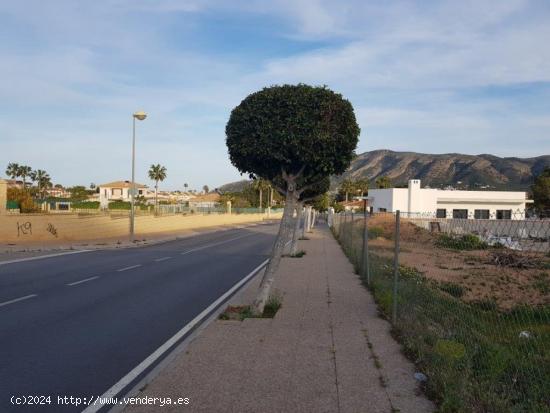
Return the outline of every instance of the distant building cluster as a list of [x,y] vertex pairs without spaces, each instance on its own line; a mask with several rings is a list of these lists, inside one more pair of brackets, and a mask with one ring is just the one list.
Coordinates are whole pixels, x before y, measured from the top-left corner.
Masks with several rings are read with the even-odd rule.
[[[135,183],[136,193],[136,198],[140,198],[147,204],[154,204],[156,195],[159,202],[172,203],[189,203],[190,206],[205,207],[214,207],[219,201],[220,195],[217,193],[200,193],[177,191],[158,191],[155,195],[155,190],[147,187],[147,185]],[[98,185],[99,190],[98,193],[91,196],[90,200],[95,201],[99,201],[101,206],[105,206],[112,201],[116,201],[129,202],[131,198],[131,181],[116,181]]]

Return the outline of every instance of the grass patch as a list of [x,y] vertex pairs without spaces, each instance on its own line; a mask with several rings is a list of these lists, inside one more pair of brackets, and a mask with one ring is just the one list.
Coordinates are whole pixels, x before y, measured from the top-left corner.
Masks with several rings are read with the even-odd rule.
[[220,314],[219,317],[220,320],[237,320],[241,321],[245,319],[245,318],[249,318],[253,316],[250,306],[228,306],[223,313]]
[[[453,283],[438,284],[425,279],[418,271],[406,267],[400,269],[397,303],[398,307],[398,318],[392,330],[395,336],[401,343],[406,354],[428,378],[425,387],[426,394],[437,402],[440,412],[449,413],[484,412],[541,412],[550,410],[550,307],[534,307],[522,306],[506,312],[498,310],[494,298],[471,303],[462,302],[463,287]],[[393,268],[391,260],[371,254],[370,258],[371,278],[370,287],[383,317],[390,318],[392,306]]]
[[282,305],[282,296],[276,289],[270,296],[267,301],[264,308],[263,314],[260,316],[254,313],[249,305],[235,306],[228,306],[223,313],[220,314],[218,318],[221,320],[233,320],[242,321],[247,318],[273,318]]
[[490,246],[486,242],[482,241],[478,236],[472,234],[468,234],[457,236],[453,236],[446,234],[442,234],[436,239],[435,244],[437,247],[457,250],[479,250],[486,249]]
[[546,295],[550,293],[550,281],[548,273],[542,272],[535,277],[535,282],[533,283],[533,287],[538,290],[541,294]]
[[446,282],[439,285],[439,289],[449,294],[454,297],[459,298],[463,296],[465,291],[463,287],[458,284],[450,282]]
[[306,253],[304,250],[300,250],[294,254],[290,254],[289,257],[294,258],[300,258],[307,254]]
[[264,308],[264,311],[262,317],[265,318],[273,318],[278,311],[282,305],[282,296],[279,292],[275,290],[270,296]]
[[375,239],[379,237],[382,237],[384,233],[384,229],[381,227],[373,226],[368,228],[368,235],[369,239]]

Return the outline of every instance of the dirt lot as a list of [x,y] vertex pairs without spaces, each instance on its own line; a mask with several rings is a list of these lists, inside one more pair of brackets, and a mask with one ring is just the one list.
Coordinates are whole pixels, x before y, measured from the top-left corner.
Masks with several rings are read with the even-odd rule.
[[[520,304],[535,305],[550,305],[550,257],[543,253],[531,253],[512,251],[505,248],[492,248],[473,250],[457,250],[436,246],[436,241],[440,235],[423,229],[406,220],[401,220],[401,242],[400,264],[418,270],[427,278],[441,284],[448,283],[462,287],[462,298],[466,301],[492,300],[502,309],[509,309]],[[372,253],[386,257],[393,257],[395,223],[393,216],[375,216],[369,219],[370,234],[377,237],[368,241]]]

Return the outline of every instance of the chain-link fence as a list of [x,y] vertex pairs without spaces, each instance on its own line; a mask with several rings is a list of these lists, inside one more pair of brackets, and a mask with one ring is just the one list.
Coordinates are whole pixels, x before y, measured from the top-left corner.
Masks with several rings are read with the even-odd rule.
[[550,412],[550,257],[549,253],[550,221],[543,219],[438,219],[427,216],[401,216],[397,214],[355,214],[347,212],[331,216],[332,231],[363,281],[372,292],[382,314],[391,321],[396,338],[402,343],[406,353],[418,366],[417,378],[422,382],[428,395],[435,399],[443,412]]

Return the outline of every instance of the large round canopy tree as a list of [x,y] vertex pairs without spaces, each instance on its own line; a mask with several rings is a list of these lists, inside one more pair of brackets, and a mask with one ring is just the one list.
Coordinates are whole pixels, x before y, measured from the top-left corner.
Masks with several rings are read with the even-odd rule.
[[262,312],[290,230],[289,226],[295,205],[300,196],[301,192],[329,175],[343,173],[351,162],[360,132],[351,103],[338,94],[325,87],[314,87],[304,84],[267,87],[248,96],[233,110],[226,126],[226,140],[231,161],[241,172],[274,182],[281,182],[282,186],[277,189],[285,195],[285,207],[278,235],[273,247],[272,255],[261,282],[260,291],[253,307],[256,312]]

